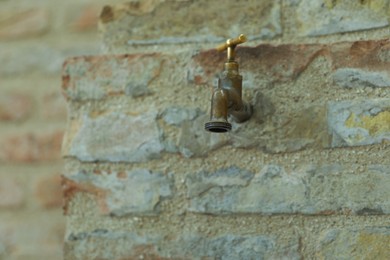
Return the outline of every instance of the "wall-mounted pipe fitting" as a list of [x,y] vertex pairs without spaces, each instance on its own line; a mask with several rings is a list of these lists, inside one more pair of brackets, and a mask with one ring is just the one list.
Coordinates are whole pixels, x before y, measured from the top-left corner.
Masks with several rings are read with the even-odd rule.
[[241,123],[249,119],[252,114],[252,108],[250,104],[242,100],[242,76],[239,75],[238,64],[235,60],[235,48],[237,45],[245,42],[246,38],[242,33],[237,39],[230,39],[224,44],[218,47],[217,50],[222,51],[227,50],[227,61],[224,66],[224,70],[218,80],[218,86],[214,89],[211,102],[211,106],[210,121],[205,124],[205,129],[210,132],[221,133],[230,131],[232,127],[228,120],[228,116],[231,116],[235,122]]

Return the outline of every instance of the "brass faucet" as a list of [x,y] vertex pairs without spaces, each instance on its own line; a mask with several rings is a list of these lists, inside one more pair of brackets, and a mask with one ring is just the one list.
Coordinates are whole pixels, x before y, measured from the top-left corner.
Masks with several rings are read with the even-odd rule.
[[246,37],[242,34],[237,38],[228,40],[223,44],[215,48],[219,51],[227,50],[227,61],[224,65],[224,70],[218,80],[218,86],[214,89],[211,102],[211,110],[210,121],[205,124],[205,129],[211,132],[219,133],[223,133],[231,130],[232,126],[227,120],[229,115],[233,118],[233,120],[239,123],[246,121],[252,116],[252,108],[250,104],[242,100],[242,77],[239,73],[238,68],[238,64],[235,60],[235,47],[239,44],[246,42]]

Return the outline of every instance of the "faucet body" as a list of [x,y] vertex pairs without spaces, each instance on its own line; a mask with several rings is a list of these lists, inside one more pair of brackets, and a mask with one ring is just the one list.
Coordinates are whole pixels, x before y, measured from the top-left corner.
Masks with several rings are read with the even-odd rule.
[[[221,133],[230,131],[232,127],[228,120],[228,115],[235,121],[239,123],[243,122],[249,119],[252,113],[252,108],[250,104],[242,100],[242,77],[239,73],[238,67],[238,63],[234,61],[234,49],[237,43],[235,45],[227,46],[228,52],[228,59],[224,66],[224,70],[218,80],[218,85],[213,91],[211,106],[210,121],[205,124],[205,129],[211,132]],[[227,43],[228,45],[230,40],[229,39]]]

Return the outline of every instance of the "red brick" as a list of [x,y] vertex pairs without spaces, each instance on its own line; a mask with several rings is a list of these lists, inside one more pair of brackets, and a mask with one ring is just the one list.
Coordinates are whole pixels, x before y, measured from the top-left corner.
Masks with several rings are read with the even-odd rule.
[[35,194],[41,206],[48,209],[51,208],[60,208],[62,205],[62,195],[61,178],[59,174],[55,174],[53,175],[47,176],[39,180],[35,188]]
[[97,29],[97,26],[99,18],[99,13],[101,9],[101,5],[89,4],[91,5],[84,6],[77,17],[76,17],[71,26],[73,30],[78,31],[84,31]]
[[49,28],[49,15],[46,9],[38,8],[30,8],[32,9],[19,10],[15,11],[9,10],[2,10],[0,14],[1,19],[0,26],[0,39],[14,39],[23,38],[27,37],[40,35],[46,32]]
[[22,184],[13,178],[8,176],[3,176],[1,177],[0,178],[0,207],[5,208],[17,208],[22,207],[25,202],[25,193]]
[[36,214],[30,214],[26,217],[16,216],[9,218],[0,218],[0,243],[2,259],[62,259],[62,254],[64,231],[65,226],[63,217],[59,213],[55,214],[40,213]]
[[28,96],[23,94],[11,93],[5,93],[2,95],[0,95],[0,121],[23,121],[29,117],[33,108],[33,104],[32,99]]
[[64,99],[60,92],[51,92],[46,94],[45,94],[42,99],[41,113],[44,119],[53,120],[59,120],[63,121],[66,120],[67,113],[66,104]]
[[0,160],[11,162],[17,162],[28,163],[42,161],[48,161],[57,160],[61,158],[61,147],[63,135],[63,130],[58,130],[50,133],[27,133],[20,135],[14,136],[10,136],[6,138],[1,142],[0,155]]

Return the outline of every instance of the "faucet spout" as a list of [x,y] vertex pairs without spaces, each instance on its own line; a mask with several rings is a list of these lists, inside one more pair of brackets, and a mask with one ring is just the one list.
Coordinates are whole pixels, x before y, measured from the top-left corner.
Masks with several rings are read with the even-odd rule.
[[[240,123],[249,119],[252,114],[252,108],[250,104],[242,100],[242,77],[239,73],[238,68],[238,63],[234,61],[234,55],[232,55],[237,44],[241,43],[240,40],[246,40],[245,36],[241,35],[238,39],[228,40],[226,44],[218,48],[221,50],[228,49],[228,57],[224,70],[218,80],[218,86],[214,89],[211,102],[211,106],[210,121],[205,124],[205,129],[208,131],[218,133],[223,133],[231,130],[232,127],[228,120],[229,115],[235,122]],[[234,45],[231,44],[233,41]]]
[[214,90],[212,97],[211,106],[210,121],[205,124],[205,129],[211,132],[221,133],[225,132],[230,131],[232,127],[230,123],[229,123],[227,119],[228,115],[229,95],[228,91],[222,88],[218,88]]

